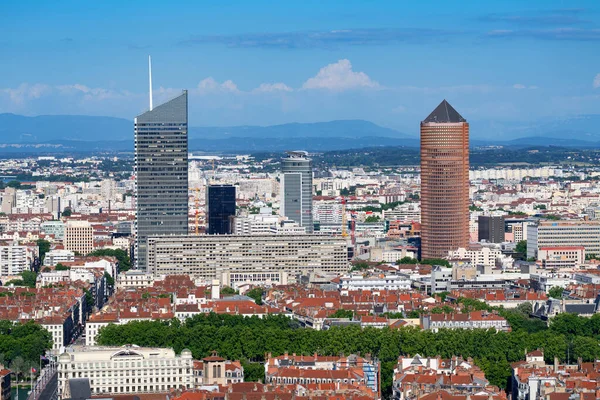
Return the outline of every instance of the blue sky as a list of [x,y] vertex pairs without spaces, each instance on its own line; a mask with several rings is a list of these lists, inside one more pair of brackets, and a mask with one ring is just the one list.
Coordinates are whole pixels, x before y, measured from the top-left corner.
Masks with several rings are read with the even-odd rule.
[[197,126],[258,125],[343,119],[364,119],[414,134],[419,122],[445,97],[466,119],[491,125],[511,121],[532,123],[542,118],[598,113],[600,106],[600,1],[509,1],[249,1],[99,1],[63,0],[59,1],[3,0],[0,5],[0,111],[29,115],[50,114],[80,114],[116,116],[130,119],[147,108],[147,55],[153,56],[155,104],[185,89],[190,90],[190,123]]

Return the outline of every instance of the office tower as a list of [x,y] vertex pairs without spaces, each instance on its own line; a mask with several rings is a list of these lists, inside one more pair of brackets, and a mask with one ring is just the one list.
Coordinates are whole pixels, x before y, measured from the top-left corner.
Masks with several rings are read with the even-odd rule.
[[184,90],[182,94],[167,102],[149,110],[135,118],[135,163],[137,218],[136,223],[136,268],[146,269],[146,261],[147,237],[152,236],[179,234],[188,234],[188,110],[187,91]]
[[87,255],[93,251],[93,228],[88,221],[71,220],[66,223],[65,229],[63,243],[65,249],[77,252],[82,255]]
[[505,224],[503,216],[478,216],[478,241],[486,241],[490,243],[500,243],[504,242],[505,236]]
[[236,190],[235,186],[229,185],[208,185],[206,192],[206,208],[207,234],[231,234],[231,218],[236,216]]
[[600,221],[579,221],[575,220],[555,221],[549,221],[541,220],[536,224],[531,224],[527,226],[527,258],[533,258],[540,259],[538,253],[545,248],[553,248],[562,247],[566,250],[571,250],[583,246],[586,254],[600,255]]
[[421,144],[421,209],[422,247],[421,251],[423,259],[446,257],[449,251],[468,247],[469,243],[469,123],[445,100],[420,124]]
[[281,214],[291,220],[297,222],[300,226],[305,227],[307,233],[313,233],[313,211],[312,213],[313,191],[312,160],[308,158],[308,153],[304,151],[294,151],[292,152],[287,152],[287,157],[282,159],[281,206]]

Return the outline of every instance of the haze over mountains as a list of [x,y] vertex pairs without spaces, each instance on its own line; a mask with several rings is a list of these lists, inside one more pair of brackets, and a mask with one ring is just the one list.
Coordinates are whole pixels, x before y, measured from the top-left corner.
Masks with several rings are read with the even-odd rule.
[[[419,147],[418,132],[408,134],[363,120],[338,120],[329,122],[307,123],[293,123],[269,126],[189,127],[190,150],[219,151],[280,151],[299,148],[314,151],[321,151],[380,146],[396,146]],[[59,149],[84,151],[101,150],[133,151],[133,121],[114,117],[63,115],[46,115],[31,117],[12,114],[0,114],[0,151],[31,150],[47,150],[49,146]],[[571,118],[542,120],[538,123],[471,123],[471,144],[475,146],[496,144],[510,146],[547,145],[582,147],[600,147],[600,115],[585,115]]]

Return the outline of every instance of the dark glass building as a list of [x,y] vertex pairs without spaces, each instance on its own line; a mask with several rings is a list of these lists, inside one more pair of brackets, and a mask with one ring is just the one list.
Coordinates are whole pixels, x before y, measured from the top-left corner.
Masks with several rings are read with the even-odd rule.
[[218,234],[222,235],[231,233],[231,218],[236,215],[236,190],[235,186],[229,185],[208,185],[206,192],[206,204],[207,234]]
[[282,165],[281,196],[281,208],[280,213],[289,219],[296,222],[301,226],[306,228],[306,233],[312,233],[314,229],[313,222],[313,187],[312,160],[308,157],[308,153],[304,151],[288,152],[286,157],[281,160]]
[[486,241],[490,243],[500,243],[504,242],[505,238],[505,227],[504,216],[478,216],[478,241]]
[[137,216],[136,221],[136,268],[147,269],[147,240],[148,236],[173,235],[184,235],[188,233],[188,98],[186,90],[181,95],[142,114],[135,118],[135,167]]

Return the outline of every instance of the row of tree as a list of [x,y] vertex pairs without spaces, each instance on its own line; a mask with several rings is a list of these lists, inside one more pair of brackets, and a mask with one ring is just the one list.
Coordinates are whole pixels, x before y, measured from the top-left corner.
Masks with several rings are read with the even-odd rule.
[[0,320],[0,364],[2,364],[19,375],[24,376],[28,374],[32,367],[38,368],[40,361],[40,357],[52,346],[52,338],[50,333],[40,325],[31,321],[24,324],[11,322],[6,320]]
[[[98,342],[103,345],[121,345],[132,343],[143,346],[173,347],[178,353],[186,347],[191,350],[195,358],[205,357],[215,350],[221,355],[230,359],[241,359],[244,363],[263,362],[266,354],[280,355],[285,353],[333,355],[357,353],[374,355],[382,362],[382,387],[387,392],[391,391],[393,369],[399,355],[441,356],[447,358],[456,355],[473,358],[476,364],[483,368],[490,383],[506,388],[511,372],[510,363],[523,359],[527,350],[544,348],[546,360],[551,362],[555,356],[564,361],[569,356],[571,362],[580,356],[585,362],[600,358],[600,348],[598,340],[600,332],[599,318],[589,320],[575,316],[559,316],[550,328],[531,333],[526,328],[518,328],[511,332],[497,332],[493,330],[442,330],[437,333],[413,328],[391,329],[360,328],[356,326],[338,327],[322,331],[299,329],[298,323],[284,316],[269,316],[264,319],[212,314],[207,316],[196,316],[181,323],[177,320],[165,322],[157,321],[134,322],[124,325],[110,325],[100,331]],[[259,369],[253,368],[254,373],[247,376],[248,380],[264,379]]]

